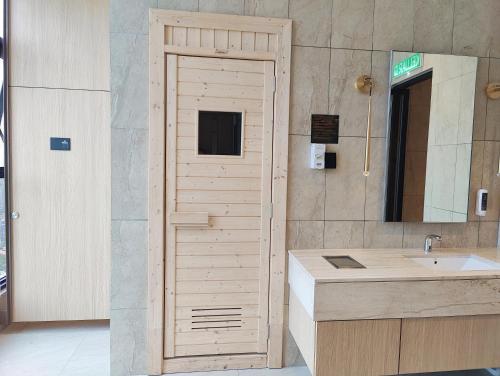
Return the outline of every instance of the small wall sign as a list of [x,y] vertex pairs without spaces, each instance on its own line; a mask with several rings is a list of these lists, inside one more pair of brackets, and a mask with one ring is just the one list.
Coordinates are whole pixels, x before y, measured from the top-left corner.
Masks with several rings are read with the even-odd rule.
[[69,151],[71,150],[71,140],[72,139],[68,138],[51,137],[50,140],[50,150]]
[[339,130],[339,115],[329,115],[311,114],[311,143],[320,144],[338,144]]
[[405,59],[394,65],[392,75],[393,79],[399,77],[403,75],[421,67],[422,65],[422,59],[420,53],[415,53],[417,54],[412,55]]

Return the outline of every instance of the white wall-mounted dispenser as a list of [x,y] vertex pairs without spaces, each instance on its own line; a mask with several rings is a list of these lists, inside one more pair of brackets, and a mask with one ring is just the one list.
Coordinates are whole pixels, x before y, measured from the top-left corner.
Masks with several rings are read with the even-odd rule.
[[476,204],[476,215],[479,216],[484,216],[486,215],[487,207],[487,202],[488,190],[484,189],[479,189],[477,193]]
[[320,144],[312,143],[311,145],[310,158],[310,168],[313,169],[324,169],[325,167],[325,162],[326,144]]

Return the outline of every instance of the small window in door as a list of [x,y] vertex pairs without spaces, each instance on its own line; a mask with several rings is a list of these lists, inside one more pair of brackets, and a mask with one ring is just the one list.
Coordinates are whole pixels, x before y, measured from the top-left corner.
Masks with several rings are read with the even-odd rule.
[[198,155],[205,155],[241,156],[242,142],[242,112],[203,111],[198,111]]

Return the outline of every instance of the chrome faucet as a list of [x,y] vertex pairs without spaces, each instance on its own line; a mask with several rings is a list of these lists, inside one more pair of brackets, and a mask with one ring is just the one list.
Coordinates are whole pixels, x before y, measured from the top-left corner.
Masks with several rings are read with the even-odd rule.
[[428,254],[432,252],[432,240],[434,239],[440,241],[442,240],[442,237],[439,235],[433,234],[429,234],[431,235],[426,235],[425,240],[424,246],[424,250],[425,254]]

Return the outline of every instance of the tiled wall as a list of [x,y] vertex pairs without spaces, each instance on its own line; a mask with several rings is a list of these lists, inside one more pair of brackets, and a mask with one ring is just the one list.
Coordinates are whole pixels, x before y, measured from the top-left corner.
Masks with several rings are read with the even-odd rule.
[[[500,148],[500,101],[488,101],[484,93],[486,82],[500,80],[500,2],[496,0],[182,0],[111,0],[112,124],[113,261],[112,274],[112,375],[145,373],[145,360],[147,197],[147,81],[148,7],[263,16],[287,17],[294,20],[288,207],[288,244],[290,249],[317,247],[421,247],[424,234],[434,232],[443,235],[442,246],[492,246],[496,245],[500,196],[500,185],[496,173]],[[373,106],[373,127],[372,171],[368,179],[362,176],[368,100],[353,89],[353,80],[361,73],[371,73],[378,84],[387,81],[390,49],[478,56],[479,60],[471,182],[472,193],[481,186],[490,189],[490,211],[480,222],[474,215],[467,224],[382,224],[385,151],[386,91],[382,83],[375,88]],[[341,120],[340,143],[330,148],[338,154],[338,169],[328,171],[314,171],[307,168],[311,113],[339,113]],[[285,351],[287,362],[293,362],[297,351],[292,342],[288,340]]]

